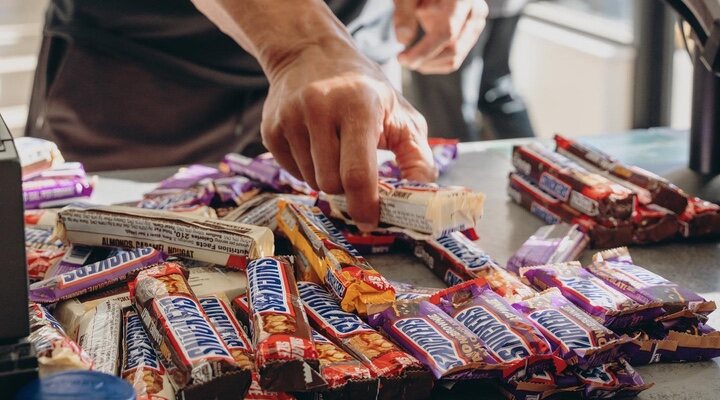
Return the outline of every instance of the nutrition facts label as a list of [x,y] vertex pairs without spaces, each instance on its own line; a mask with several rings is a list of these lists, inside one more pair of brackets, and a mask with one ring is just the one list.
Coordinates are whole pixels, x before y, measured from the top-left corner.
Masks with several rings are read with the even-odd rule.
[[66,239],[75,244],[132,248],[141,247],[152,247],[170,254],[222,265],[243,267],[248,256],[253,258],[272,254],[274,243],[273,235],[269,229],[216,220],[189,219],[161,211],[134,213],[109,212],[101,209],[65,209],[59,213],[59,222],[64,227]]

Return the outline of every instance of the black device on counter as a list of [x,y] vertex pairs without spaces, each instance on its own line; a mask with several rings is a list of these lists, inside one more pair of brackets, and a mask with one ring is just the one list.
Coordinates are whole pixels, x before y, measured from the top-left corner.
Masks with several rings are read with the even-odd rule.
[[690,168],[704,176],[714,176],[720,174],[720,0],[665,0],[692,28],[695,43],[692,104],[690,151]]
[[0,278],[0,305],[2,312],[0,319],[0,387],[2,391],[0,398],[12,398],[15,391],[37,377],[37,361],[33,348],[26,338],[29,334],[28,295],[28,283],[25,252],[21,166],[12,136],[0,115],[0,233],[0,270],[2,274]]

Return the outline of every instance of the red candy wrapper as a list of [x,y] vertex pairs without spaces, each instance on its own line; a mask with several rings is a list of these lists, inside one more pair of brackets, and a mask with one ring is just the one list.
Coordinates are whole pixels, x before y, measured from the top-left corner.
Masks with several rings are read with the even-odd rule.
[[577,225],[590,236],[592,248],[602,248],[615,247],[633,243],[633,225],[628,222],[606,221],[602,224],[574,209],[544,192],[528,178],[511,172],[508,193],[514,201],[548,224],[554,224],[565,222]]
[[591,172],[569,159],[538,144],[531,144],[526,146],[516,146],[513,151],[513,165],[523,174],[536,182],[540,189],[569,205],[574,209],[588,216],[603,219],[612,219],[624,220],[629,218],[632,214],[635,201],[635,194],[627,188],[615,183],[600,175]]
[[554,355],[550,345],[540,332],[527,317],[512,307],[510,303],[483,284],[482,280],[474,280],[438,292],[430,298],[431,302],[438,305],[441,309],[474,333],[496,362],[508,365],[510,370],[515,371],[520,370],[522,376],[549,369],[560,372],[565,368],[565,363]]
[[178,263],[167,262],[141,272],[129,286],[131,299],[141,318],[144,326],[159,357],[168,370],[179,397],[187,399],[230,398],[246,391],[250,383],[250,372],[239,367],[228,348],[206,314],[189,286],[185,276],[186,272]]
[[373,376],[380,379],[379,399],[416,399],[429,398],[433,384],[432,376],[417,359],[401,350],[393,343],[375,330],[355,314],[344,311],[332,295],[321,285],[310,282],[298,282],[298,289],[313,327],[326,337],[359,360],[370,369]]
[[520,274],[539,290],[555,287],[569,300],[602,323],[606,327],[615,330],[632,328],[646,322],[650,322],[664,313],[661,302],[638,303],[606,283],[601,279],[586,271],[578,261],[520,268]]
[[254,345],[256,349],[256,361],[260,377],[260,384],[264,389],[274,391],[316,391],[324,388],[328,385],[319,373],[319,359],[312,340],[312,333],[298,291],[291,265],[288,260],[281,258],[265,257],[254,260],[248,264],[248,301],[250,305]]

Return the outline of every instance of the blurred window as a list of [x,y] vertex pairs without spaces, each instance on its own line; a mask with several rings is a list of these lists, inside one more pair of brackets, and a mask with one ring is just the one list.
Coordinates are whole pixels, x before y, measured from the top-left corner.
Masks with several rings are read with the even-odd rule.
[[633,45],[633,29],[635,1],[629,0],[539,0],[528,5],[526,9],[526,15],[567,28],[617,43],[629,45]]

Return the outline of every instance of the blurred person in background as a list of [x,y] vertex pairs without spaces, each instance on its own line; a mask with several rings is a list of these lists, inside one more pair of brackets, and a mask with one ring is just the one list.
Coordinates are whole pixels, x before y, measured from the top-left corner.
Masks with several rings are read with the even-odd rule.
[[[487,0],[489,11],[486,27],[475,46],[456,72],[445,75],[441,75],[430,69],[409,67],[411,71],[411,81],[408,96],[413,105],[426,117],[429,135],[433,137],[457,138],[463,141],[472,141],[484,139],[501,139],[521,137],[533,137],[534,133],[525,103],[514,88],[509,62],[512,43],[521,14],[528,0]],[[481,123],[477,119],[478,111],[481,115]]]

